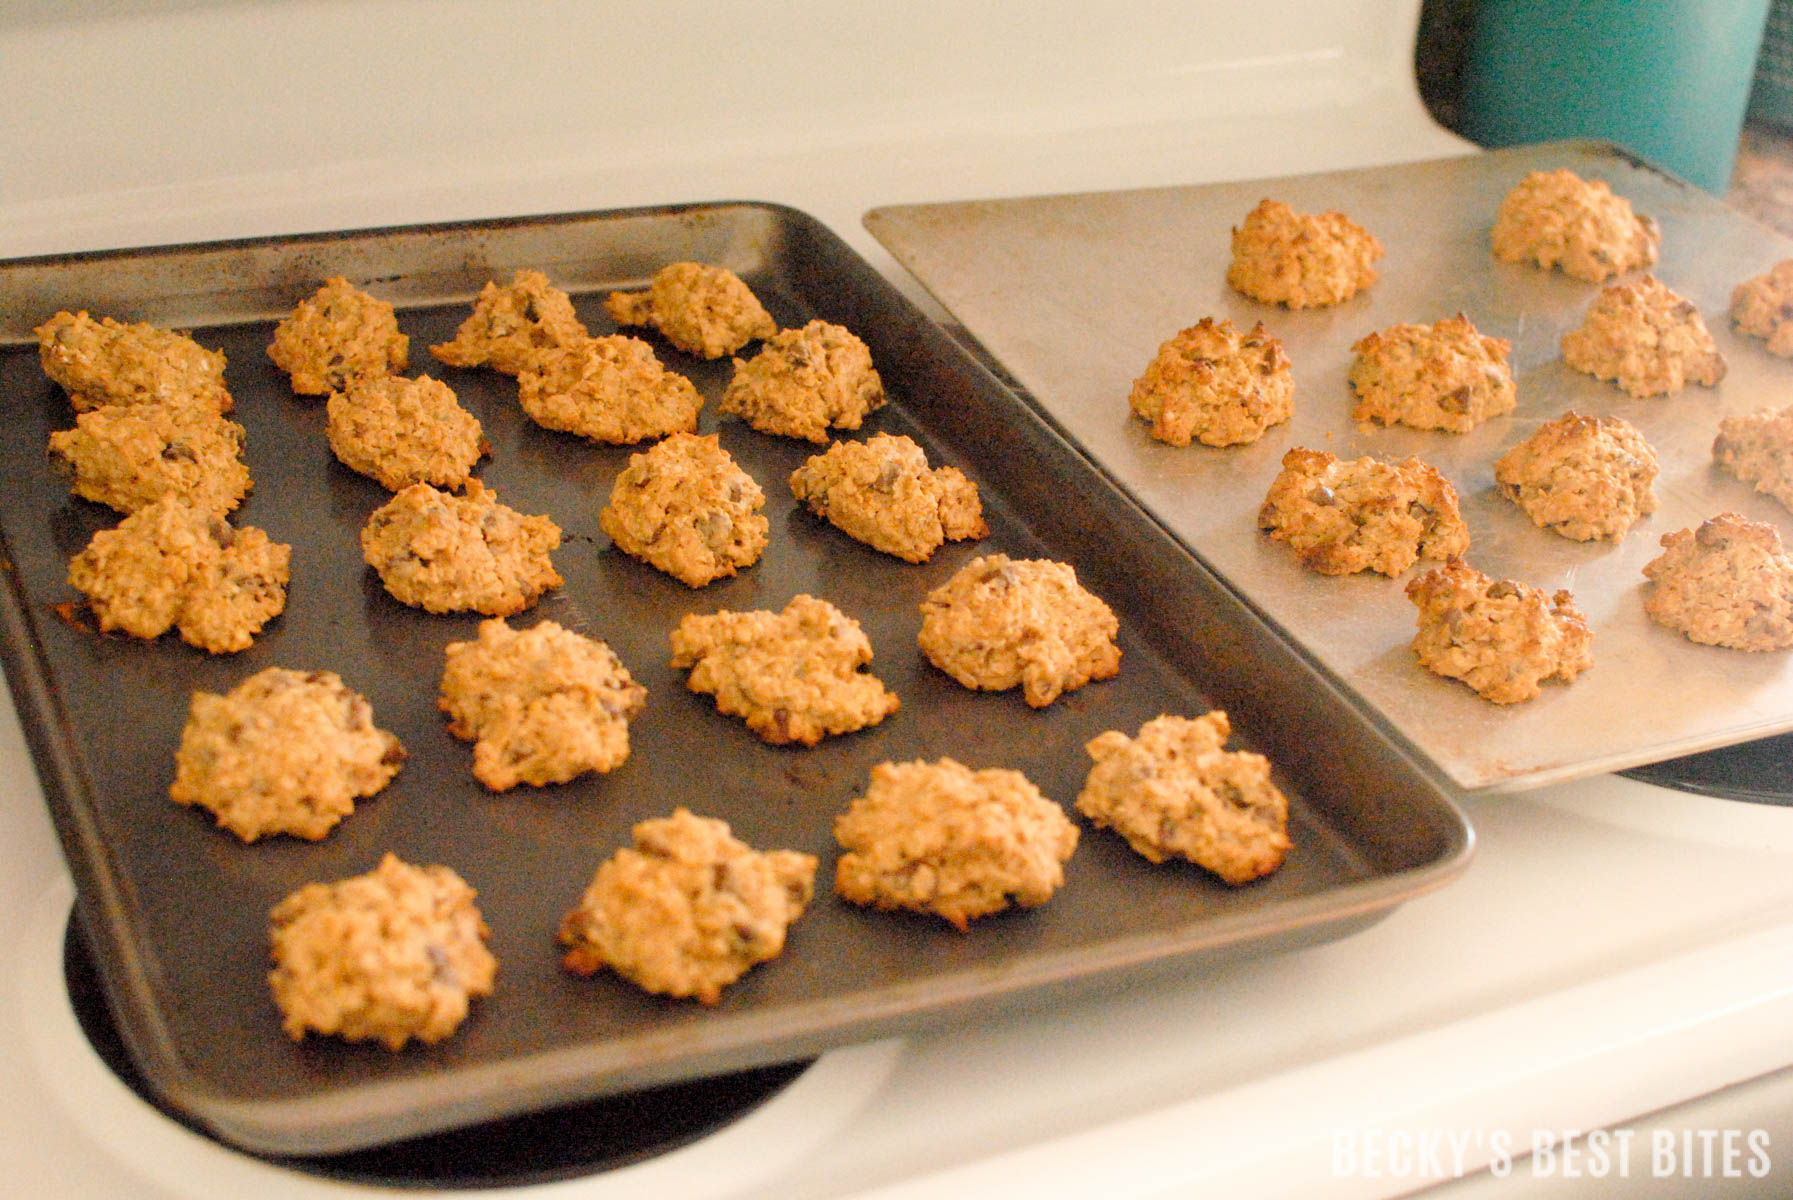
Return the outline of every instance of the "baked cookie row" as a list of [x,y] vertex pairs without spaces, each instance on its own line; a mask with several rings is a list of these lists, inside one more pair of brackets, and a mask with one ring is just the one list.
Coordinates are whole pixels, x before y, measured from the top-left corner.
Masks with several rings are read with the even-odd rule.
[[[270,914],[270,988],[288,1036],[325,1035],[380,1042],[389,1048],[439,1041],[457,1029],[475,999],[493,993],[498,964],[485,945],[490,932],[474,902],[476,893],[451,867],[411,865],[388,853],[373,871],[347,879],[306,885],[276,904]],[[563,969],[582,976],[608,970],[651,993],[717,1004],[725,987],[784,952],[791,927],[814,901],[818,858],[790,849],[757,850],[735,836],[726,822],[677,807],[670,815],[636,823],[629,844],[606,858],[556,928]],[[1058,892],[1080,837],[1078,826],[1019,771],[1006,768],[973,769],[946,757],[935,761],[885,762],[873,767],[867,786],[834,820],[836,896],[855,906],[932,915],[966,933],[972,921],[1012,907],[1038,907]],[[1261,755],[1224,749],[1231,725],[1218,709],[1193,719],[1166,715],[1147,722],[1136,737],[1108,730],[1086,746],[1093,763],[1075,806],[1095,824],[1114,831],[1150,862],[1185,859],[1238,886],[1275,872],[1289,851],[1286,802]]]

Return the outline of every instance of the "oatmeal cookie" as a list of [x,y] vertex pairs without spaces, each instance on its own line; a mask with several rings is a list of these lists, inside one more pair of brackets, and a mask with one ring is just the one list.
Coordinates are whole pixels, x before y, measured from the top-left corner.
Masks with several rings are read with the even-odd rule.
[[836,442],[827,451],[810,457],[788,479],[794,495],[812,511],[852,537],[876,549],[912,563],[926,562],[945,541],[983,538],[988,534],[976,485],[955,467],[928,468],[924,450],[908,436],[876,434],[862,442]]
[[209,411],[151,405],[113,406],[80,413],[73,428],[51,432],[48,453],[72,475],[72,491],[127,515],[168,494],[184,497],[196,510],[215,516],[236,509],[253,485],[242,457],[245,434],[243,426]]
[[688,378],[664,368],[646,342],[632,336],[614,335],[578,340],[540,352],[518,376],[520,405],[529,417],[543,427],[613,444],[632,444],[678,432],[695,433],[703,398]]
[[1490,233],[1493,255],[1502,262],[1533,262],[1545,270],[1555,268],[1576,279],[1594,283],[1656,263],[1661,231],[1653,218],[1634,213],[1629,201],[1613,192],[1603,180],[1585,180],[1567,169],[1529,172],[1502,200]]
[[269,913],[272,969],[267,977],[287,1035],[297,1042],[310,1032],[356,1041],[378,1041],[395,1052],[412,1039],[430,1045],[451,1035],[468,1014],[471,1000],[492,993],[498,964],[485,945],[490,932],[474,902],[477,892],[445,865],[411,866],[388,852],[373,871],[340,881],[307,884],[283,899]]
[[449,731],[457,737],[474,742],[474,775],[490,790],[505,791],[521,783],[536,786],[566,782],[588,772],[606,773],[623,764],[629,753],[629,723],[643,708],[647,695],[606,643],[576,633],[548,620],[523,631],[512,630],[502,620],[488,619],[479,626],[477,641],[449,643],[437,706],[450,718]]
[[293,392],[304,395],[324,395],[346,389],[360,380],[400,373],[408,367],[409,338],[399,330],[393,306],[353,286],[343,276],[333,276],[302,302],[277,326],[267,353],[270,360],[289,377]]
[[1020,772],[1000,767],[974,771],[947,757],[934,762],[880,763],[872,769],[869,787],[835,820],[834,835],[844,852],[837,861],[836,892],[848,902],[889,910],[899,909],[935,914],[965,933],[971,920],[999,911],[1014,903],[1027,908],[1044,904],[1064,882],[1064,868],[1078,842],[1078,828]]
[[534,352],[571,343],[588,335],[567,293],[553,286],[542,272],[526,269],[516,271],[509,286],[488,282],[477,297],[471,315],[460,325],[453,341],[430,346],[431,354],[445,364],[460,367],[486,366],[514,376],[527,367]]
[[1793,646],[1793,556],[1788,555],[1775,526],[1749,520],[1736,513],[1724,513],[1704,521],[1697,529],[1683,529],[1662,536],[1664,553],[1643,568],[1648,583],[1644,604],[1649,617],[1695,642],[1749,651],[1779,650]]
[[718,435],[674,434],[647,450],[633,455],[615,482],[608,502],[599,515],[600,527],[620,550],[696,588],[756,563],[768,542],[769,522],[760,511],[766,503],[762,489],[720,445]]
[[1463,434],[1489,418],[1511,412],[1516,406],[1516,387],[1508,356],[1512,345],[1508,340],[1479,333],[1466,316],[1460,314],[1429,324],[1402,323],[1362,338],[1352,347],[1355,357],[1348,379],[1358,398],[1352,414],[1354,420]]
[[1223,749],[1232,729],[1226,712],[1217,709],[1195,719],[1164,714],[1143,724],[1136,739],[1110,729],[1085,745],[1094,762],[1075,806],[1097,825],[1120,833],[1134,850],[1155,864],[1174,857],[1191,861],[1236,886],[1275,872],[1290,850],[1287,800],[1271,780],[1269,761],[1261,754]]
[[829,428],[858,430],[867,414],[886,405],[887,397],[866,344],[845,328],[817,319],[798,329],[784,330],[772,336],[751,360],[734,359],[735,372],[717,404],[720,412],[738,415],[759,432],[826,443]]
[[360,537],[365,561],[378,573],[388,593],[401,602],[434,613],[473,611],[496,617],[510,616],[533,605],[546,591],[564,583],[549,557],[560,544],[561,529],[546,515],[526,516],[498,502],[495,493],[473,478],[459,496],[421,483],[406,487],[368,518]]
[[1260,321],[1248,334],[1240,334],[1229,320],[1203,319],[1162,344],[1142,375],[1133,383],[1129,399],[1130,411],[1150,424],[1152,437],[1172,445],[1186,446],[1197,440],[1208,446],[1222,447],[1253,442],[1271,426],[1288,420],[1293,411],[1293,377],[1280,340],[1268,334]]
[[1118,673],[1121,652],[1116,642],[1119,622],[1107,604],[1081,586],[1071,565],[1047,560],[1012,560],[1002,553],[975,558],[924,599],[918,645],[929,660],[969,689],[999,691],[1021,686],[1028,706],[1047,707],[1063,693]]
[[231,411],[233,403],[222,376],[227,362],[222,352],[202,348],[188,335],[143,323],[125,324],[108,317],[95,322],[85,310],[74,314],[61,311],[36,329],[42,368],[52,380],[64,388],[77,412],[110,406],[158,405],[220,414]]
[[327,438],[336,457],[346,466],[395,492],[418,482],[451,489],[466,484],[477,461],[491,450],[478,420],[460,404],[448,384],[426,375],[412,379],[393,375],[374,375],[353,379],[344,390],[332,393],[327,403]]
[[199,514],[178,497],[166,496],[125,518],[116,528],[99,531],[70,562],[67,581],[84,595],[102,631],[120,630],[135,637],[153,639],[176,627],[185,642],[214,654],[244,651],[268,621],[285,609],[291,546],[271,541],[262,530],[251,527],[233,528],[222,518]]
[[1422,558],[1442,559],[1468,549],[1469,531],[1460,514],[1456,490],[1436,469],[1414,457],[1395,463],[1368,457],[1342,461],[1326,452],[1294,447],[1283,456],[1281,472],[1272,483],[1258,517],[1258,526],[1274,539],[1288,542],[1306,566],[1325,575],[1343,575],[1368,570],[1394,577]]
[[1532,435],[1503,454],[1493,468],[1499,493],[1519,506],[1536,525],[1575,540],[1620,540],[1637,520],[1657,510],[1653,484],[1659,470],[1655,454],[1636,427],[1620,417],[1587,417],[1572,411],[1539,427]]
[[645,292],[611,292],[604,303],[607,313],[621,326],[653,326],[676,348],[709,360],[733,353],[753,340],[771,338],[777,331],[776,323],[745,282],[729,269],[691,262],[677,262],[658,269]]
[[1776,264],[1767,272],[1747,280],[1733,289],[1729,318],[1740,332],[1765,341],[1768,352],[1780,356],[1793,356],[1793,258]]
[[1602,283],[1612,276],[1655,264],[1663,232],[1652,218],[1632,212],[1632,202],[1618,195],[1600,179],[1584,179],[1571,170],[1533,170],[1503,198],[1488,237],[1500,262],[1534,262],[1548,271],[1552,268],[1589,283]]
[[1793,509],[1793,405],[1779,410],[1763,409],[1751,414],[1732,416],[1722,420],[1712,450],[1715,463],[1741,481],[1755,484],[1755,490],[1771,496],[1789,509]]
[[714,696],[719,712],[740,718],[767,743],[816,745],[823,737],[849,733],[878,723],[900,707],[899,698],[866,670],[874,651],[859,624],[826,601],[801,593],[789,601],[781,613],[758,611],[686,615],[671,633],[672,667],[689,670],[688,688]]
[[561,962],[568,971],[587,976],[606,966],[648,992],[718,1004],[722,990],[755,966],[781,955],[790,929],[812,899],[817,858],[794,850],[757,851],[732,835],[726,822],[694,815],[680,806],[670,817],[645,820],[632,827],[633,846],[620,849],[600,866],[576,907],[565,915],[559,927],[559,942],[568,947]]
[[1232,232],[1232,257],[1226,281],[1240,293],[1262,302],[1280,304],[1292,309],[1339,304],[1373,284],[1379,275],[1372,264],[1383,256],[1384,248],[1378,239],[1340,213],[1301,214],[1283,202],[1265,199]]
[[1567,683],[1592,666],[1591,633],[1567,589],[1547,596],[1541,589],[1514,580],[1497,581],[1453,556],[1443,567],[1428,571],[1408,583],[1405,594],[1418,608],[1418,631],[1411,645],[1421,664],[1440,676],[1460,680],[1488,700],[1498,704],[1518,703],[1540,695],[1540,682],[1555,678]]
[[374,796],[396,775],[407,755],[394,735],[375,726],[370,704],[331,671],[307,672],[271,667],[249,677],[226,695],[195,691],[176,758],[176,775],[169,792],[176,804],[201,806],[215,814],[218,824],[249,843],[267,834],[286,834],[309,840],[321,839],[354,809],[356,799]]
[[1611,285],[1600,293],[1578,328],[1565,333],[1561,340],[1562,357],[1569,366],[1602,380],[1614,381],[1631,396],[1638,398],[1677,393],[1689,382],[1715,387],[1726,374],[1726,361],[1715,344],[1696,306],[1648,274],[1633,282]]

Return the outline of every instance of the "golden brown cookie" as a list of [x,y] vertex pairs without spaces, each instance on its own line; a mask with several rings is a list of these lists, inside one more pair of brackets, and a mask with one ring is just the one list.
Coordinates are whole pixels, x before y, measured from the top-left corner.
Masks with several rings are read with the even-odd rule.
[[269,913],[272,969],[267,977],[287,1035],[296,1041],[311,1033],[338,1036],[349,1041],[378,1041],[395,1052],[412,1039],[429,1045],[451,1035],[468,1015],[471,1000],[493,992],[497,963],[485,945],[490,932],[474,902],[477,892],[445,865],[411,866],[388,852],[373,871],[337,882],[307,884],[283,899]]
[[768,540],[769,522],[763,514],[764,492],[721,446],[717,435],[674,434],[647,450],[633,455],[615,482],[608,502],[599,514],[600,526],[618,548],[695,588],[728,576],[757,561]]
[[1198,440],[1205,445],[1220,447],[1253,442],[1268,428],[1292,416],[1294,384],[1289,361],[1279,340],[1267,333],[1260,321],[1248,334],[1240,334],[1230,321],[1205,318],[1163,343],[1141,376],[1134,381],[1129,398],[1130,411],[1150,424],[1152,438],[1182,447]]
[[199,514],[178,497],[167,496],[125,518],[115,529],[99,531],[69,565],[68,582],[85,595],[102,631],[120,630],[139,638],[154,639],[176,626],[183,641],[214,654],[244,651],[267,622],[284,610],[292,547],[271,541],[262,530],[251,527],[233,528],[222,518]]
[[570,343],[588,335],[585,327],[577,316],[568,294],[552,285],[542,272],[524,269],[516,271],[510,284],[502,287],[493,281],[484,285],[468,318],[461,324],[453,341],[430,346],[430,353],[446,364],[459,367],[487,366],[514,377],[527,367],[534,352]]
[[587,976],[607,966],[646,991],[716,1005],[723,989],[757,965],[781,955],[790,929],[812,899],[816,857],[792,850],[757,851],[733,836],[725,821],[696,816],[680,806],[670,817],[645,820],[633,826],[633,847],[622,848],[600,866],[577,906],[563,917],[558,938],[568,949],[561,961],[568,971]]
[[331,671],[307,672],[271,667],[249,677],[226,695],[195,691],[176,759],[176,776],[169,792],[176,804],[201,806],[215,814],[218,824],[249,843],[267,834],[287,834],[309,840],[321,839],[354,809],[355,801],[379,793],[398,771],[407,755],[394,735],[375,726],[370,705]]
[[1406,595],[1418,608],[1418,631],[1411,646],[1422,665],[1441,676],[1462,681],[1483,697],[1499,705],[1530,700],[1541,693],[1540,682],[1555,678],[1567,683],[1592,665],[1592,635],[1567,589],[1547,596],[1541,589],[1514,580],[1495,580],[1453,556],[1442,566],[1419,576],[1407,584]]
[[1455,489],[1435,468],[1412,456],[1398,463],[1368,457],[1342,461],[1327,452],[1298,448],[1289,450],[1259,512],[1258,525],[1274,539],[1287,542],[1306,566],[1325,575],[1343,575],[1368,570],[1394,577],[1422,558],[1442,559],[1468,549],[1469,531],[1461,516]]
[[918,645],[929,661],[972,690],[1006,690],[1021,685],[1026,703],[1035,708],[1049,705],[1063,693],[1118,673],[1121,652],[1116,642],[1119,623],[1109,606],[1078,583],[1075,570],[1068,564],[1046,560],[1013,560],[1003,553],[974,558],[924,599]]
[[1516,407],[1516,388],[1509,360],[1510,341],[1479,333],[1466,316],[1460,314],[1429,324],[1402,323],[1360,339],[1352,348],[1356,356],[1347,378],[1358,396],[1352,419],[1387,425],[1402,424],[1419,429],[1464,433],[1490,418],[1510,412]]
[[887,404],[885,391],[866,344],[844,327],[817,319],[798,329],[784,330],[772,336],[751,360],[734,359],[735,372],[718,403],[719,412],[738,415],[759,432],[826,443],[829,429],[858,430],[867,414]]
[[988,533],[977,486],[955,467],[928,468],[924,450],[910,437],[877,433],[862,442],[836,442],[827,451],[810,457],[788,479],[795,497],[814,513],[856,539],[883,552],[913,563],[926,562],[945,541],[981,538]]
[[543,427],[613,444],[632,444],[678,432],[695,432],[703,398],[688,378],[664,368],[646,342],[634,337],[614,335],[578,340],[540,352],[518,376],[520,404],[529,417]]
[[883,909],[934,913],[965,933],[970,921],[1016,904],[1033,908],[1048,901],[1064,881],[1064,868],[1078,842],[1078,828],[1019,771],[1003,768],[972,770],[948,757],[934,762],[880,763],[872,769],[869,787],[835,821],[834,834],[843,851],[837,862],[836,891],[847,902]]
[[606,310],[619,325],[655,327],[675,347],[708,360],[730,354],[756,339],[769,338],[778,331],[775,322],[745,282],[729,269],[692,262],[677,262],[658,269],[645,292],[613,292],[605,299]]
[[1651,618],[1696,642],[1748,651],[1770,651],[1793,647],[1793,556],[1788,555],[1775,526],[1749,520],[1736,513],[1724,513],[1704,521],[1697,529],[1683,529],[1662,536],[1664,553],[1643,568],[1647,580],[1644,608]]
[[900,707],[899,698],[866,670],[874,651],[859,624],[826,601],[801,593],[788,602],[782,612],[758,611],[686,615],[671,633],[672,667],[689,670],[688,688],[714,697],[719,712],[740,718],[767,743],[815,745],[824,737],[852,732],[878,723]]
[[1736,286],[1731,298],[1730,317],[1739,332],[1765,341],[1768,352],[1780,356],[1793,356],[1793,258],[1776,263],[1769,271],[1751,278]]
[[1789,509],[1793,509],[1793,405],[1777,410],[1765,409],[1749,414],[1727,417],[1721,421],[1712,451],[1715,462],[1723,469],[1742,481],[1755,484],[1755,490],[1771,496]]
[[1615,381],[1626,393],[1639,398],[1677,393],[1689,382],[1715,387],[1726,374],[1726,364],[1696,307],[1649,274],[1636,280],[1606,287],[1590,307],[1579,327],[1564,334],[1560,342],[1564,361],[1571,367],[1602,380]]
[[370,516],[360,535],[365,561],[377,571],[388,593],[401,602],[434,613],[473,611],[496,617],[510,616],[533,605],[548,590],[564,583],[549,557],[560,544],[560,528],[546,515],[526,516],[498,502],[496,494],[474,478],[458,496],[421,483],[406,487]]
[[1275,872],[1290,850],[1287,800],[1271,780],[1269,762],[1262,754],[1224,749],[1232,728],[1226,712],[1213,710],[1195,719],[1164,714],[1143,724],[1136,739],[1110,729],[1085,745],[1094,764],[1076,801],[1077,808],[1098,826],[1119,832],[1133,849],[1155,864],[1174,857],[1189,860],[1236,886]]
[[1292,309],[1339,304],[1374,283],[1378,276],[1373,264],[1385,253],[1379,240],[1340,212],[1300,213],[1281,201],[1265,199],[1232,232],[1232,257],[1226,281],[1240,293],[1262,302],[1280,304]]
[[207,410],[156,405],[111,405],[78,414],[74,428],[51,432],[48,453],[72,475],[72,491],[85,498],[111,507],[127,515],[169,494],[184,498],[193,508],[213,516],[235,510],[253,486],[242,456],[245,432],[241,425]]
[[1620,540],[1637,520],[1657,510],[1653,482],[1659,470],[1655,454],[1636,427],[1620,417],[1588,417],[1572,411],[1539,427],[1532,435],[1503,454],[1495,464],[1494,475],[1501,495],[1517,504],[1537,525],[1574,540]]
[[1502,262],[1533,262],[1545,270],[1555,268],[1572,277],[1593,283],[1656,263],[1661,233],[1655,219],[1635,213],[1629,201],[1613,192],[1604,181],[1584,179],[1566,169],[1530,172],[1502,199],[1490,233],[1493,255]]
[[327,405],[327,438],[339,462],[395,492],[418,482],[453,489],[467,483],[476,462],[490,450],[479,421],[460,404],[448,385],[427,375],[411,378],[382,374],[358,378],[330,396]]
[[77,412],[108,406],[160,405],[184,409],[196,408],[216,414],[232,411],[233,403],[222,376],[227,362],[223,353],[200,347],[190,336],[143,323],[123,324],[107,316],[96,322],[84,311],[72,314],[62,310],[34,330],[39,340],[40,362],[46,374],[64,388]]
[[586,772],[608,773],[629,757],[629,721],[641,711],[647,696],[609,646],[545,620],[527,630],[513,630],[500,619],[481,622],[476,641],[449,643],[437,705],[450,719],[449,732],[474,743],[474,775],[492,791],[505,791],[519,784],[539,786],[566,782]]
[[343,276],[333,276],[295,307],[294,311],[279,323],[266,353],[272,362],[289,376],[293,392],[304,395],[323,395],[346,389],[357,381],[402,372],[408,367],[409,338],[399,331],[394,307],[353,286]]

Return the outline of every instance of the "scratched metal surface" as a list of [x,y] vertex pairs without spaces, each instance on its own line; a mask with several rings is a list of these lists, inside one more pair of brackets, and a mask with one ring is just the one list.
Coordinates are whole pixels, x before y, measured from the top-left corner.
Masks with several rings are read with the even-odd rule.
[[[1710,446],[1721,416],[1793,402],[1793,365],[1730,329],[1726,314],[1732,287],[1793,253],[1793,244],[1688,185],[1597,142],[1508,149],[1441,161],[1274,180],[1139,191],[886,208],[867,214],[867,226],[1084,451],[1304,650],[1463,788],[1514,790],[1668,758],[1793,729],[1793,656],[1699,646],[1649,621],[1642,609],[1643,565],[1660,553],[1660,536],[1730,510],[1793,533],[1793,513],[1711,466]],[[1285,546],[1257,532],[1254,517],[1285,451],[1301,445],[1347,457],[1420,455],[1454,482],[1473,536],[1467,559],[1488,574],[1571,591],[1594,633],[1595,667],[1568,686],[1550,682],[1539,699],[1501,708],[1421,668],[1410,649],[1416,612],[1402,592],[1408,576],[1327,578],[1302,568]],[[1636,400],[1560,362],[1559,337],[1579,322],[1599,286],[1491,258],[1487,232],[1502,196],[1528,171],[1563,166],[1609,184],[1664,227],[1657,277],[1699,306],[1730,366],[1720,387]],[[1246,448],[1173,447],[1156,442],[1127,410],[1128,389],[1165,338],[1205,316],[1266,325],[1287,347],[1297,385],[1295,417]],[[1567,410],[1623,416],[1641,429],[1660,457],[1659,510],[1616,543],[1577,543],[1541,529],[1495,492],[1491,466],[1503,451]],[[1482,331],[1511,340],[1519,408],[1464,435],[1356,425],[1347,375],[1356,339],[1402,321],[1430,322],[1462,310]],[[1265,196],[1306,211],[1341,210],[1378,236],[1387,249],[1373,287],[1339,307],[1293,311],[1254,302],[1226,286],[1230,229]]]

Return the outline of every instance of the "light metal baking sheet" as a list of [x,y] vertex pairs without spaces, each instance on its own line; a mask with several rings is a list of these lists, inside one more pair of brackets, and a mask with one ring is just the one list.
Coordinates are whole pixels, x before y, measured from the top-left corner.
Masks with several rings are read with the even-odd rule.
[[[1726,315],[1733,286],[1793,254],[1793,245],[1705,193],[1603,143],[1569,141],[1407,165],[1204,186],[880,208],[867,215],[866,226],[951,312],[1063,432],[1304,651],[1464,789],[1514,790],[1642,764],[1793,729],[1793,653],[1751,653],[1699,645],[1648,620],[1642,608],[1643,566],[1660,553],[1660,536],[1730,510],[1793,534],[1793,513],[1712,466],[1711,445],[1721,417],[1793,403],[1793,364],[1731,329]],[[1472,535],[1467,561],[1490,575],[1572,592],[1593,633],[1594,667],[1568,686],[1548,682],[1539,698],[1503,708],[1420,667],[1411,649],[1417,613],[1402,589],[1427,563],[1402,576],[1321,577],[1256,528],[1256,515],[1286,450],[1299,445],[1350,458],[1420,456],[1453,481]],[[1691,386],[1668,398],[1636,399],[1561,362],[1559,338],[1578,323],[1601,287],[1491,257],[1488,232],[1502,196],[1529,171],[1559,167],[1606,183],[1663,226],[1658,278],[1698,305],[1730,367],[1718,388]],[[1247,328],[1260,321],[1285,344],[1296,383],[1295,416],[1249,446],[1220,449],[1160,444],[1128,410],[1128,391],[1163,341],[1206,316]],[[1575,542],[1539,528],[1495,490],[1492,465],[1504,451],[1565,411],[1625,417],[1642,431],[1660,458],[1659,509],[1618,542]],[[1358,338],[1401,322],[1431,322],[1461,311],[1483,332],[1511,340],[1519,407],[1464,434],[1357,425],[1347,375]],[[1387,249],[1375,285],[1340,306],[1293,311],[1252,301],[1226,285],[1231,229],[1265,197],[1308,211],[1340,210],[1376,235]]]

